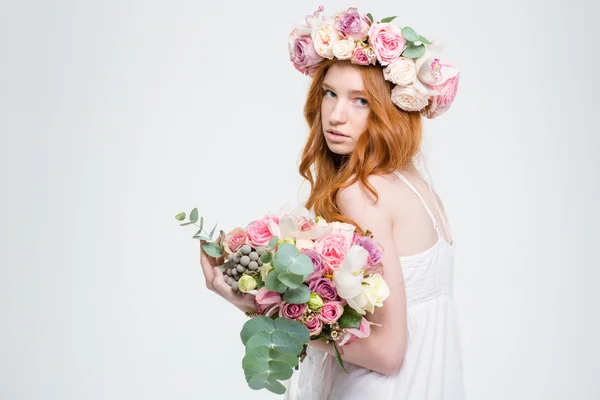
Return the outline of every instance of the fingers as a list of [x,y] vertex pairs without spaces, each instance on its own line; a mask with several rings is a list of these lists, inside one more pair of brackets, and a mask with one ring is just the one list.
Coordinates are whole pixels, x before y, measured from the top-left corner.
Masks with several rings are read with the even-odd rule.
[[214,278],[212,284],[216,291],[218,292],[225,298],[231,302],[235,299],[236,295],[232,287],[227,284],[224,279],[223,273],[220,269],[215,267],[214,270]]

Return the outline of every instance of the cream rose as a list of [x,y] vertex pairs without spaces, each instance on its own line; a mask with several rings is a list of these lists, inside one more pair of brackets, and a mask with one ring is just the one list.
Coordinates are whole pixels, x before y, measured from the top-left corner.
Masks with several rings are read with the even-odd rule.
[[417,76],[416,71],[415,63],[412,59],[401,57],[386,67],[383,71],[385,79],[394,83],[402,86],[406,86],[414,82]]
[[355,46],[355,43],[353,39],[341,39],[333,44],[333,54],[337,59],[344,60],[350,59],[352,57]]
[[339,35],[338,31],[334,27],[333,21],[325,21],[315,30],[312,36],[313,43],[316,51],[320,56],[325,58],[332,59],[334,56],[333,51],[333,47],[335,43],[339,40]]
[[374,274],[363,280],[363,285],[364,287],[363,291],[365,298],[367,301],[365,307],[363,307],[364,310],[373,313],[374,311],[374,307],[382,307],[384,302],[390,294],[390,290],[383,278],[380,274]]
[[391,92],[391,99],[393,103],[401,109],[407,111],[420,111],[428,105],[428,97],[416,89],[414,85],[402,86],[396,85]]

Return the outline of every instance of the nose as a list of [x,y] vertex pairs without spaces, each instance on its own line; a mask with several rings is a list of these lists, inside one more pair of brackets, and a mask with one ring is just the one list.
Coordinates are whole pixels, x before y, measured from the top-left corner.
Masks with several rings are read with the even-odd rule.
[[329,116],[329,120],[332,125],[338,125],[346,123],[348,118],[347,105],[343,100],[338,98]]

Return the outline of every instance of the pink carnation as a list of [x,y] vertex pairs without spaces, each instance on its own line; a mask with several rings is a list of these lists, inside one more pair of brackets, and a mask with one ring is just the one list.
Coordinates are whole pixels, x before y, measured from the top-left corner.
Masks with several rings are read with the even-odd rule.
[[401,29],[396,25],[389,23],[374,23],[370,28],[368,32],[369,37],[368,42],[373,48],[376,54],[377,58],[381,65],[386,66],[399,58],[402,53],[406,48],[406,40],[402,34]]
[[253,246],[267,246],[269,242],[273,237],[273,236],[269,229],[268,224],[269,219],[273,219],[276,223],[280,223],[278,217],[274,216],[266,216],[258,220],[251,222],[246,228],[246,232],[249,244]]

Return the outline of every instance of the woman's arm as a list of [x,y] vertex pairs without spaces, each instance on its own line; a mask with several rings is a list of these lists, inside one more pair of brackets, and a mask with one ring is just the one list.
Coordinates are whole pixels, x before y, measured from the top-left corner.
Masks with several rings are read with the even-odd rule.
[[[339,191],[336,200],[338,207],[343,215],[352,219],[364,230],[372,230],[375,239],[382,244],[384,251],[384,258],[382,262],[384,273],[383,277],[390,289],[390,293],[382,308],[376,308],[373,314],[367,313],[366,318],[370,321],[383,325],[382,327],[372,326],[370,337],[358,339],[351,344],[343,347],[342,359],[349,362],[380,373],[388,375],[395,373],[401,367],[406,347],[407,335],[406,312],[406,300],[403,275],[393,240],[391,199],[397,204],[401,200],[397,198],[397,193],[393,193],[389,182],[381,177],[374,176],[369,179],[381,197],[378,203],[374,204],[374,197],[357,183]],[[308,344],[334,355],[333,345],[316,340]]]

